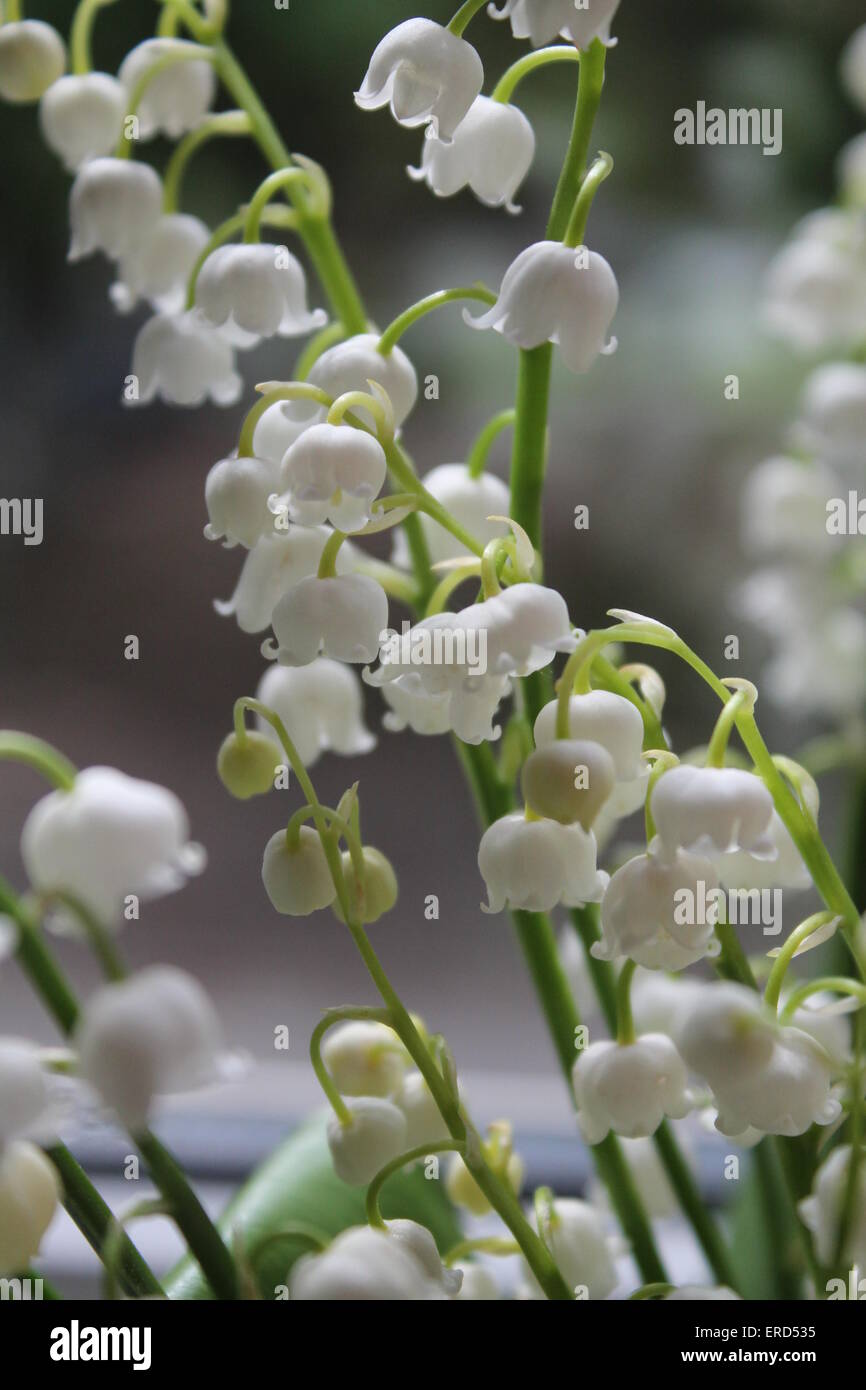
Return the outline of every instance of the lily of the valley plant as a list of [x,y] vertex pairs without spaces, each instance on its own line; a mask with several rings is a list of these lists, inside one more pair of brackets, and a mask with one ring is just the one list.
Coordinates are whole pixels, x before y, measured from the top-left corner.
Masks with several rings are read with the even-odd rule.
[[[862,1165],[864,1083],[857,1012],[866,1004],[866,952],[855,883],[843,881],[818,829],[818,788],[802,762],[770,752],[755,721],[756,686],[720,677],[665,623],[616,608],[609,626],[590,632],[542,577],[541,523],[551,376],[571,373],[579,396],[616,348],[617,273],[592,235],[592,204],[614,163],[592,138],[619,0],[466,0],[448,24],[415,16],[384,35],[358,76],[357,106],[416,131],[418,154],[408,173],[442,200],[468,188],[495,217],[514,212],[537,142],[519,103],[520,84],[549,63],[571,64],[577,108],[546,226],[533,226],[499,286],[437,287],[380,330],[335,236],[327,172],[286,145],[225,40],[228,0],[162,0],[156,35],[129,52],[115,75],[93,69],[100,9],[113,0],[80,0],[68,39],[7,0],[0,32],[0,97],[37,104],[41,135],[71,176],[69,260],[105,256],[116,309],[150,308],[131,350],[136,401],[230,405],[243,396],[242,354],[265,337],[286,338],[286,378],[259,384],[236,441],[228,438],[204,485],[205,536],[241,552],[236,592],[216,607],[260,644],[267,665],[255,694],[240,691],[216,760],[224,787],[238,799],[271,795],[273,835],[258,847],[263,895],[283,918],[316,918],[368,967],[371,998],[326,1012],[311,1041],[311,1059],[330,1113],[325,1128],[335,1179],[360,1192],[355,1223],[333,1228],[260,1210],[255,1231],[208,1219],[180,1165],[149,1128],[161,1096],[219,1082],[232,1064],[214,1007],[197,981],[167,962],[128,974],[119,935],[130,902],[173,892],[204,865],[182,805],[170,791],[104,766],[77,770],[61,752],[25,733],[0,734],[0,756],[28,764],[50,784],[21,831],[26,887],[0,882],[4,952],[16,957],[68,1042],[62,1053],[0,1038],[0,1276],[38,1268],[40,1246],[61,1201],[105,1263],[108,1287],[130,1297],[178,1296],[184,1281],[156,1279],[126,1228],[156,1211],[174,1218],[204,1284],[216,1298],[280,1297],[264,1273],[264,1247],[284,1252],[278,1287],[295,1299],[491,1299],[503,1296],[500,1256],[518,1256],[520,1298],[737,1297],[744,1291],[725,1222],[705,1202],[677,1124],[698,1111],[730,1143],[752,1146],[764,1202],[790,1237],[785,1273],[788,1296],[825,1298],[831,1280],[866,1262],[866,1167]],[[309,770],[323,756],[373,754],[361,696],[367,683],[389,738],[450,738],[477,798],[479,893],[489,914],[510,913],[564,1077],[564,1095],[598,1174],[587,1199],[523,1190],[523,1165],[507,1118],[478,1133],[448,1043],[395,992],[367,931],[398,908],[398,865],[364,839],[357,783],[333,807],[320,801]],[[863,619],[854,608],[819,606],[833,582],[862,590],[862,572],[813,521],[827,497],[827,472],[862,477],[866,163],[860,147],[842,161],[846,204],[803,227],[772,271],[770,318],[800,344],[850,353],[813,376],[793,456],[771,461],[754,482],[752,540],[786,566],[776,603],[790,617],[769,685],[846,717],[845,738],[863,709]],[[461,301],[455,332],[495,331],[515,350],[516,404],[490,402],[492,417],[462,456],[420,473],[400,439],[418,392],[411,344],[428,314]],[[100,1104],[133,1136],[160,1198],[112,1216],[59,1138],[70,1099]],[[184,172],[204,142],[231,136],[256,145],[268,172],[216,229],[184,205]],[[730,908],[731,892],[770,888],[822,900],[766,957],[750,959]],[[662,716],[665,690],[646,649],[678,659],[719,701],[704,748],[680,751]],[[389,1179],[433,1159],[453,1238],[436,1240],[409,1195],[399,1218],[384,1219],[379,1197]],[[703,1286],[678,1288],[660,1253],[656,1217],[661,1205],[691,1226],[706,1266]],[[107,979],[90,998],[77,999],[55,959],[46,926],[60,924],[96,953]],[[530,45],[492,82],[482,63],[486,27],[497,20]],[[833,935],[839,963],[833,975],[796,981],[794,958]],[[861,30],[844,57],[847,88],[866,105],[866,38]],[[485,470],[492,443],[513,429],[510,486]],[[644,834],[628,858],[607,849],[620,822],[640,814]],[[147,161],[148,141],[160,134],[177,143],[162,178]],[[393,527],[391,562],[371,558],[365,537]],[[577,1007],[591,985],[595,1022],[583,1030]],[[371,770],[363,794],[383,795]],[[567,921],[558,942],[551,913]]]

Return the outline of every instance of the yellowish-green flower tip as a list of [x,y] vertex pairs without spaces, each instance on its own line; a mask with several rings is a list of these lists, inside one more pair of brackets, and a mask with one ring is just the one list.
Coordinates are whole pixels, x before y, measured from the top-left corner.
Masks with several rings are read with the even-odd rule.
[[264,734],[253,731],[246,734],[242,740],[236,733],[229,734],[221,745],[217,759],[218,774],[225,787],[236,798],[245,800],[257,795],[265,794],[273,788],[276,773],[281,764],[281,753],[274,741]]

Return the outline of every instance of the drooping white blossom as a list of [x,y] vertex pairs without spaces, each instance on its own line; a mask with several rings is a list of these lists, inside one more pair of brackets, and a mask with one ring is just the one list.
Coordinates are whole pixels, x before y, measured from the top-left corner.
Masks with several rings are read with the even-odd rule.
[[600,1143],[611,1132],[631,1138],[652,1135],[666,1117],[679,1119],[688,1114],[692,1104],[685,1065],[672,1041],[665,1034],[645,1034],[629,1045],[605,1040],[592,1043],[578,1055],[572,1074],[581,1132],[588,1145]]
[[134,252],[152,233],[160,217],[162,205],[162,186],[159,177],[151,166],[134,160],[105,157],[91,160],[81,167],[72,186],[69,205],[71,236],[68,260],[76,261],[97,251],[119,260]]
[[38,19],[7,20],[0,28],[0,99],[13,103],[29,103],[38,101],[50,86],[62,76],[66,65],[66,49],[60,34],[50,25]]
[[762,555],[775,554],[808,560],[821,560],[833,550],[834,540],[827,530],[827,502],[841,486],[823,466],[806,464],[782,455],[765,460],[750,472],[742,492],[743,537],[748,547]]
[[301,264],[286,246],[267,243],[243,244],[218,246],[205,261],[196,280],[196,306],[210,324],[229,332],[240,330],[242,346],[278,334],[283,337],[300,336],[322,326],[328,320],[325,310],[308,308],[306,278]]
[[518,107],[478,95],[449,142],[433,137],[424,140],[419,167],[409,166],[407,171],[413,180],[424,182],[438,197],[450,197],[467,186],[486,206],[503,207],[512,214],[520,211],[513,198],[532,164],[535,151],[535,136],[530,122]]
[[60,77],[42,96],[39,108],[39,124],[42,135],[50,149],[59,157],[70,172],[75,172],[89,160],[109,155],[114,151],[121,136],[128,103],[127,91],[117,79],[102,71]]
[[769,835],[776,852],[774,858],[769,859],[755,855],[744,849],[716,857],[716,865],[726,888],[733,890],[763,889],[776,887],[797,890],[807,890],[812,884],[812,878],[789,832],[775,809],[770,822]]
[[450,1136],[445,1122],[423,1075],[417,1071],[410,1071],[405,1073],[398,1088],[394,1092],[391,1098],[403,1113],[407,1124],[406,1142],[408,1150],[427,1144],[432,1145],[447,1141]]
[[539,47],[560,36],[570,39],[578,48],[585,49],[596,37],[606,44],[611,44],[610,27],[621,0],[553,0],[504,0],[499,10],[492,3],[487,11],[496,19],[510,19],[513,36],[519,39],[529,38],[534,47]]
[[527,820],[522,812],[514,812],[495,821],[483,834],[478,851],[479,869],[487,887],[489,903],[483,910],[496,913],[506,908],[548,912],[557,905],[580,906],[600,899],[607,883],[607,875],[596,868],[596,839],[579,825],[564,825],[548,820]]
[[[216,81],[213,65],[207,61],[194,60],[173,63],[157,74],[148,84],[137,106],[138,138],[146,141],[161,133],[174,141],[194,127],[210,109],[216,90]],[[123,60],[118,76],[130,96],[146,73],[172,54],[189,47],[184,42],[168,37],[146,39],[132,49]]]
[[337,1088],[343,1095],[388,1097],[397,1091],[404,1079],[408,1060],[404,1047],[392,1029],[377,1021],[348,1020],[326,1033],[320,1053]]
[[[257,698],[279,716],[306,767],[311,768],[323,753],[330,751],[347,757],[369,753],[376,746],[376,738],[365,728],[361,687],[357,676],[350,666],[321,656],[307,665],[297,667],[273,665],[265,672],[258,686]],[[277,742],[277,736],[267,721],[259,720],[260,730]]]
[[175,966],[153,965],[124,980],[103,986],[87,1001],[75,1033],[80,1074],[133,1132],[146,1126],[156,1097],[194,1089],[216,1081],[221,1071],[221,1030],[212,1002],[197,980]]
[[313,912],[331,906],[335,898],[336,891],[319,834],[310,826],[301,826],[297,844],[289,851],[285,830],[280,830],[273,835],[265,847],[262,866],[262,881],[272,905],[281,915],[308,916]]
[[0,1153],[0,1277],[18,1276],[30,1266],[58,1209],[61,1192],[60,1182],[54,1166],[40,1149],[27,1142],[15,1142]]
[[[810,1195],[798,1204],[798,1211],[805,1225],[812,1232],[817,1258],[828,1268],[832,1267],[837,1257],[841,1217],[844,1210],[853,1148],[846,1144],[835,1148],[816,1173]],[[856,1267],[862,1271],[866,1265],[866,1165],[861,1160],[858,1167],[854,1201],[850,1209],[853,1218],[841,1253],[842,1264],[845,1268]]]
[[147,402],[159,397],[168,403],[184,406],[199,406],[209,398],[222,407],[232,405],[240,398],[243,382],[235,368],[233,348],[217,332],[193,311],[179,315],[157,314],[146,321],[140,330],[134,344],[131,371],[138,384],[137,401]]
[[343,662],[370,663],[378,652],[381,634],[387,629],[388,601],[384,589],[374,580],[359,573],[322,579],[315,575],[302,580],[281,597],[270,616],[276,640],[266,651],[284,665],[303,666],[322,654]]
[[[576,1198],[556,1198],[552,1204],[549,1216],[539,1231],[568,1287],[573,1290],[586,1289],[591,1301],[608,1298],[617,1284],[613,1242],[607,1235],[605,1215],[587,1202]],[[541,1300],[544,1296],[527,1266],[524,1272],[524,1283],[519,1296],[526,1299]]]
[[854,247],[830,240],[823,225],[807,222],[779,252],[769,267],[764,290],[763,319],[768,330],[800,351],[813,352],[855,346],[862,338],[862,322],[866,304],[866,269]]
[[113,306],[121,313],[130,312],[141,299],[147,300],[158,313],[180,315],[186,303],[188,281],[198,258],[210,234],[206,224],[200,219],[189,214],[173,213],[161,216],[147,237],[119,261],[116,278],[109,291]]
[[412,18],[398,25],[381,40],[373,54],[361,87],[355,94],[355,102],[366,111],[389,105],[395,119],[405,127],[428,126],[433,134],[449,142],[480,92],[484,77],[483,66],[475,49],[464,39],[453,34],[443,26],[427,18]]
[[724,853],[741,848],[771,859],[776,851],[769,833],[773,809],[773,798],[760,777],[741,769],[706,767],[681,764],[666,771],[654,786],[651,796],[650,807],[662,846],[669,852],[680,847],[703,853],[715,851]]
[[[804,447],[814,450],[824,462],[859,479],[863,464],[863,441],[866,436],[866,365],[849,362],[832,362],[817,368],[808,378],[803,389],[800,423],[796,430],[796,440]],[[862,314],[858,325],[862,334]]]
[[105,925],[116,923],[127,895],[154,899],[182,887],[188,875],[200,871],[203,865],[202,847],[190,844],[187,814],[178,798],[172,792],[152,782],[136,779],[109,767],[94,766],[78,773],[71,791],[53,791],[33,807],[22,829],[21,854],[33,888],[40,893],[69,895]]
[[[423,485],[481,545],[508,533],[507,523],[490,521],[488,517],[508,515],[509,490],[506,484],[495,475],[485,471],[476,478],[470,477],[466,464],[454,463],[437,466],[422,477]],[[426,513],[419,513],[420,523],[426,539],[432,565],[456,556],[471,555],[467,548]],[[391,561],[402,568],[410,568],[411,558],[403,529],[397,527]]]
[[[214,605],[220,616],[234,616],[242,631],[253,633],[264,631],[270,624],[272,614],[279,600],[300,581],[316,573],[323,549],[331,534],[330,528],[292,526],[286,531],[275,531],[262,537],[253,547],[245,558],[238,583],[231,598],[225,601],[217,600]],[[359,557],[350,542],[345,542],[337,553],[336,566],[338,574],[350,570]]]
[[335,1171],[340,1178],[350,1186],[356,1187],[368,1185],[380,1169],[406,1150],[406,1121],[401,1110],[391,1102],[380,1097],[360,1096],[347,1099],[345,1103],[350,1113],[350,1121],[344,1125],[335,1114],[328,1120],[327,1138]]
[[411,672],[381,683],[381,692],[389,708],[383,719],[384,726],[392,732],[401,732],[408,727],[419,735],[439,735],[452,731],[461,741],[474,745],[487,741],[495,741],[500,737],[501,727],[493,723],[500,703],[510,693],[511,683],[507,677],[489,676],[468,676],[438,692],[431,692],[426,689],[419,672]]
[[278,487],[278,469],[265,459],[233,456],[219,461],[209,471],[205,486],[205,498],[209,521],[204,533],[212,540],[224,539],[228,545],[241,545],[250,550],[262,536],[274,530],[274,516],[267,503]]
[[583,247],[569,248],[556,241],[540,241],[522,251],[505,273],[496,303],[484,314],[474,317],[464,309],[465,322],[475,329],[495,329],[512,345],[528,350],[549,341],[559,346],[565,364],[573,373],[587,372],[600,354],[610,354],[616,347],[616,339],[607,337],[620,297],[613,270],[602,256]]
[[396,1240],[387,1230],[368,1226],[355,1226],[341,1232],[323,1252],[303,1256],[294,1264],[290,1277],[290,1294],[292,1301],[414,1301],[440,1300],[449,1296],[441,1284],[431,1279],[408,1242]]
[[705,857],[677,849],[669,859],[650,853],[635,856],[613,874],[602,898],[601,915],[602,939],[593,945],[592,954],[598,959],[613,960],[626,956],[648,969],[678,970],[714,953],[714,928],[717,916],[712,895],[719,889],[719,879],[713,863]]
[[417,1222],[406,1218],[399,1218],[388,1221],[386,1229],[390,1239],[413,1256],[421,1267],[432,1284],[441,1288],[443,1296],[454,1297],[459,1293],[463,1281],[459,1270],[449,1268],[443,1264],[433,1236],[429,1230]]
[[801,627],[782,633],[782,639],[766,666],[762,684],[771,698],[794,715],[825,714],[839,720],[857,715],[866,700],[866,618],[858,609],[842,606],[822,614],[814,621],[804,621]]
[[9,1144],[22,1140],[46,1140],[51,1137],[55,1117],[45,1071],[42,1065],[37,1046],[22,1039],[3,1036],[0,1040],[0,1156]]
[[319,525],[329,521],[335,528],[349,533],[363,528],[370,519],[372,504],[381,490],[387,475],[387,460],[382,446],[374,436],[352,426],[323,423],[310,426],[288,449],[280,467],[280,488],[291,519],[303,525]]
[[[409,358],[398,344],[385,355],[378,351],[379,336],[373,332],[356,335],[327,349],[317,359],[306,377],[310,384],[318,387],[334,399],[345,393],[358,391],[369,393],[371,379],[386,392],[393,411],[395,427],[399,427],[409,415],[417,399],[418,387],[417,375]],[[308,421],[318,408],[310,402],[296,401],[286,403],[283,410],[291,418]],[[361,407],[355,407],[353,411],[364,424],[372,427],[376,424],[372,415]]]

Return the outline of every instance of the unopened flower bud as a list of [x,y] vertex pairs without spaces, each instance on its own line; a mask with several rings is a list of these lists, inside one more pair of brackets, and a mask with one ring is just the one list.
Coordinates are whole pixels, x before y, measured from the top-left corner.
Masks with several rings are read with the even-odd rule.
[[[363,855],[365,870],[363,883],[358,883],[350,853],[344,852],[342,859],[343,871],[352,914],[363,924],[373,923],[393,908],[398,898],[398,886],[396,876],[390,862],[379,850],[369,846],[364,846]],[[339,900],[333,902],[333,910],[341,922],[345,920]]]
[[381,1098],[363,1096],[349,1099],[346,1103],[351,1116],[349,1123],[345,1124],[334,1114],[328,1122],[327,1136],[335,1171],[340,1178],[351,1187],[366,1186],[386,1164],[406,1150],[406,1121],[401,1111],[389,1101]]
[[597,814],[615,786],[617,769],[610,755],[599,743],[570,739],[557,741],[532,752],[523,765],[521,780],[523,798],[536,814],[566,824],[578,823],[586,830],[590,830]]
[[39,1250],[40,1244],[56,1213],[61,1193],[59,1178],[52,1164],[42,1151],[30,1143],[17,1142],[0,1152],[0,1278],[19,1275],[26,1270]]
[[302,826],[297,843],[290,848],[287,844],[286,831],[278,831],[271,838],[265,848],[262,867],[262,879],[269,898],[276,911],[284,915],[305,916],[332,905],[335,895],[335,888],[320,837],[312,827]]
[[124,116],[127,110],[128,96],[122,84],[115,78],[101,71],[60,77],[43,95],[39,109],[39,124],[44,139],[51,150],[59,157],[70,172],[75,172],[89,160],[110,155],[116,147],[121,135]]
[[39,20],[9,20],[0,26],[0,99],[14,103],[29,103],[37,101],[63,74],[66,62],[66,51],[62,38],[53,27]]
[[249,731],[241,737],[234,733],[229,734],[223,742],[218,752],[217,767],[219,777],[230,793],[239,799],[245,800],[272,790],[277,769],[283,764],[280,750],[273,740],[258,732]]
[[581,1133],[590,1146],[601,1142],[611,1132],[630,1138],[652,1135],[666,1117],[681,1119],[691,1110],[692,1101],[687,1088],[686,1068],[674,1044],[664,1034],[646,1034],[629,1044],[607,1041],[594,1042],[581,1053],[573,1069],[573,1080]]
[[343,1095],[387,1097],[398,1090],[404,1078],[407,1062],[405,1050],[393,1030],[385,1025],[374,1021],[350,1020],[329,1031],[322,1044],[322,1057],[338,1089]]

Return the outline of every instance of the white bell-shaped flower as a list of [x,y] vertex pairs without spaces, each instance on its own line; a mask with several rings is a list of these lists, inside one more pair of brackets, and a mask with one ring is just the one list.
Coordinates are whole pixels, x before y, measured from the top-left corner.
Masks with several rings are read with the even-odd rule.
[[651,796],[650,807],[662,845],[667,853],[679,846],[699,852],[727,852],[741,848],[771,859],[776,852],[769,832],[773,809],[772,796],[761,779],[743,769],[704,767],[681,764],[666,771],[654,786]]
[[51,1137],[54,1119],[47,1080],[36,1045],[17,1038],[0,1038],[0,1154],[13,1141],[25,1139],[47,1139]]
[[193,312],[178,315],[156,314],[145,322],[135,339],[131,370],[138,383],[138,401],[147,402],[159,397],[168,403],[184,406],[199,406],[209,398],[222,407],[232,405],[239,399],[244,383],[235,369],[233,349],[218,332]]
[[[604,690],[595,690],[569,698],[569,735],[571,739],[599,743],[612,757],[616,771],[617,783],[600,813],[596,832],[598,838],[609,822],[611,826],[643,805],[650,772],[649,765],[642,760],[644,733],[643,721],[637,707],[624,697]],[[557,700],[553,700],[543,707],[535,721],[534,738],[537,747],[546,746],[556,739]]]
[[703,989],[680,1020],[678,1046],[687,1064],[700,1074],[718,1082],[737,1082],[750,1071],[759,1071],[766,1067],[773,1053],[777,1025],[765,1010],[760,995],[744,986],[729,981]]
[[[802,420],[796,431],[797,442],[813,450],[828,464],[850,471],[859,479],[863,458],[863,441],[866,436],[866,364],[838,362],[818,367],[805,382],[802,400]],[[862,334],[862,315],[859,327]]]
[[438,735],[452,731],[462,741],[473,745],[498,739],[502,730],[492,723],[500,704],[510,691],[511,684],[507,677],[483,676],[466,677],[443,691],[431,692],[426,689],[419,674],[415,671],[381,683],[382,694],[389,708],[383,719],[384,726],[392,732],[400,732],[408,728],[419,735]]
[[814,625],[787,633],[765,668],[763,684],[772,699],[793,714],[806,715],[823,714],[840,721],[858,715],[866,698],[866,617],[858,610],[846,606],[822,615]]
[[290,1294],[292,1301],[417,1301],[440,1300],[448,1296],[440,1284],[432,1280],[408,1243],[394,1238],[388,1231],[368,1226],[358,1226],[342,1231],[323,1252],[305,1255],[296,1261],[290,1275]]
[[413,18],[398,25],[385,36],[375,49],[361,87],[355,94],[355,102],[366,111],[389,105],[395,120],[407,127],[428,126],[432,134],[449,142],[480,92],[484,78],[483,65],[475,49],[464,39],[453,34],[443,26],[427,18]]
[[719,882],[715,867],[709,859],[678,849],[670,859],[648,854],[635,856],[613,874],[602,899],[601,914],[602,939],[593,945],[592,953],[597,959],[612,960],[626,956],[648,969],[681,969],[715,952],[713,930],[717,917],[716,898]]
[[518,107],[483,96],[478,96],[449,143],[433,137],[424,140],[420,167],[408,167],[407,171],[412,180],[424,182],[438,197],[451,197],[466,186],[487,206],[504,207],[512,214],[521,210],[514,202],[514,197],[533,161],[535,150],[535,136],[530,122]]
[[380,1097],[360,1096],[346,1100],[346,1104],[351,1116],[350,1122],[344,1125],[335,1114],[328,1120],[327,1137],[335,1171],[340,1178],[351,1187],[367,1186],[384,1166],[406,1150],[406,1120],[401,1110],[391,1102]]
[[66,64],[66,49],[60,34],[51,26],[37,19],[10,20],[0,25],[0,99],[13,103],[29,103],[37,101],[63,74]]
[[434,1237],[428,1229],[417,1222],[406,1218],[398,1218],[387,1223],[387,1233],[390,1239],[411,1254],[423,1269],[431,1283],[440,1287],[444,1295],[450,1297],[458,1295],[462,1284],[462,1276],[459,1270],[450,1269],[443,1264]]
[[580,1127],[584,1140],[591,1145],[601,1142],[610,1131],[630,1138],[653,1135],[665,1117],[679,1119],[689,1113],[693,1103],[687,1087],[686,1068],[673,1042],[665,1034],[647,1034],[626,1045],[606,1040],[592,1043],[579,1056],[572,1073]]
[[274,515],[269,508],[268,501],[278,488],[278,471],[273,464],[264,459],[234,456],[219,461],[209,471],[205,486],[205,499],[209,520],[205,533],[210,540],[224,539],[229,546],[239,544],[250,550],[263,535],[274,529]]
[[671,1038],[682,1054],[680,1040],[682,1028],[689,1017],[715,989],[715,985],[686,974],[672,974],[664,970],[649,970],[640,967],[634,974],[631,991],[631,1006],[637,1033],[664,1033]]
[[463,318],[471,327],[483,330],[491,328],[503,335],[510,344],[527,350],[549,341],[558,345],[567,368],[576,373],[587,372],[600,354],[610,354],[616,347],[616,339],[607,337],[620,298],[614,271],[602,256],[583,247],[569,248],[556,241],[540,241],[523,250],[505,273],[496,303],[485,313],[475,318],[465,309]]
[[[308,373],[307,380],[335,399],[343,394],[357,391],[369,393],[371,379],[384,389],[391,404],[396,429],[405,421],[415,404],[418,392],[417,374],[409,358],[398,344],[386,355],[378,351],[379,336],[373,332],[354,336],[329,348],[319,356]],[[298,401],[288,402],[282,408],[290,418],[309,421],[319,410],[311,402]],[[355,407],[353,411],[364,424],[375,428],[374,417],[362,408]]]
[[[831,1269],[836,1258],[840,1232],[840,1220],[845,1204],[852,1154],[851,1145],[841,1145],[834,1150],[817,1171],[810,1196],[798,1203],[798,1211],[803,1222],[813,1235],[816,1255],[823,1265]],[[861,1161],[858,1167],[854,1200],[851,1209],[853,1219],[842,1251],[842,1263],[845,1268],[857,1267],[861,1272],[866,1266],[866,1166]]]
[[303,525],[319,525],[329,521],[336,528],[347,533],[362,529],[369,522],[372,504],[379,493],[387,477],[387,460],[382,446],[374,436],[349,425],[312,424],[291,446],[282,461],[280,472],[280,485],[291,519]]
[[[323,753],[330,751],[343,756],[358,756],[369,752],[376,746],[376,738],[365,728],[361,687],[356,673],[348,665],[320,656],[305,666],[296,667],[273,665],[265,672],[258,686],[257,698],[280,717],[306,768],[312,767]],[[260,731],[277,741],[276,733],[267,722],[259,719]]]
[[308,307],[306,279],[302,265],[286,246],[267,243],[221,245],[210,254],[199,272],[196,284],[196,306],[208,321],[218,328],[237,329],[256,340],[278,334],[283,337],[300,336],[322,326],[327,320],[327,314],[321,309],[310,311]]
[[296,916],[308,916],[313,912],[331,906],[336,896],[336,891],[320,837],[314,828],[302,825],[297,845],[289,851],[285,830],[275,832],[265,847],[262,866],[262,880],[269,898],[276,911],[283,915]]
[[782,248],[768,270],[764,291],[763,318],[768,330],[800,351],[811,353],[856,345],[861,340],[863,315],[866,310],[866,269],[851,248],[829,242],[823,234],[816,235],[807,227]]
[[[216,80],[213,65],[207,61],[192,60],[170,64],[149,82],[138,105],[138,138],[146,141],[161,133],[174,141],[194,127],[210,110],[216,90]],[[119,79],[130,95],[145,74],[164,59],[185,46],[183,42],[169,37],[146,39],[127,54],[119,70]]]
[[[540,1232],[563,1278],[571,1290],[586,1289],[591,1300],[606,1299],[617,1285],[613,1243],[606,1232],[606,1215],[587,1202],[576,1198],[558,1198],[553,1202],[550,1217]],[[527,1267],[524,1273],[524,1283],[520,1297],[541,1300],[544,1295]]]
[[462,610],[458,617],[459,624],[468,631],[486,632],[487,666],[489,674],[525,676],[550,664],[557,653],[570,653],[577,645],[565,600],[556,590],[534,583],[519,583],[484,601]]
[[[467,466],[461,463],[438,465],[422,478],[423,485],[480,544],[485,545],[492,540],[508,534],[507,523],[487,520],[492,516],[507,515],[510,502],[509,488],[501,479],[486,471],[475,478],[470,477]],[[418,513],[433,565],[456,556],[469,556],[470,552],[453,536],[425,513]],[[396,529],[391,562],[402,568],[410,568],[411,559],[403,528]]]
[[[300,581],[316,574],[324,547],[332,533],[329,527],[292,527],[285,531],[275,531],[262,537],[246,556],[235,591],[229,600],[216,600],[214,605],[220,616],[235,616],[241,630],[250,633],[263,632],[270,624],[272,613],[279,600]],[[336,566],[338,574],[350,570],[359,556],[348,541],[338,551]]]
[[548,820],[527,820],[522,812],[514,812],[495,821],[483,834],[478,850],[478,866],[487,888],[489,903],[483,910],[496,914],[505,908],[547,912],[557,905],[578,906],[600,900],[609,877],[596,868],[596,839],[579,825],[564,825]]
[[18,1276],[30,1266],[58,1209],[61,1193],[60,1181],[54,1167],[41,1150],[27,1142],[15,1142],[0,1154],[0,1277]]
[[403,1077],[399,1086],[391,1097],[393,1101],[403,1113],[407,1123],[406,1150],[428,1145],[434,1146],[447,1141],[450,1135],[440,1111],[423,1075],[417,1071],[408,1071]]
[[510,18],[513,37],[520,39],[529,38],[534,48],[546,44],[559,35],[569,39],[580,49],[585,49],[596,37],[610,45],[610,27],[621,0],[586,0],[585,4],[577,0],[505,0],[498,11],[492,3],[488,10],[492,17],[498,19]]
[[121,259],[131,253],[151,234],[159,219],[162,207],[162,186],[158,175],[150,166],[134,160],[106,157],[91,160],[82,166],[72,186],[69,203],[71,236],[68,260],[75,261],[101,250],[112,259]]
[[840,71],[843,83],[849,96],[866,112],[866,24],[863,24],[851,35],[846,44],[840,60]]
[[279,465],[290,447],[310,425],[312,420],[296,420],[288,416],[283,409],[281,403],[275,403],[267,408],[256,423],[253,436],[253,450],[256,456],[264,458]]
[[107,926],[118,919],[127,894],[153,899],[181,888],[189,875],[204,867],[201,847],[189,843],[188,817],[179,799],[167,789],[108,767],[94,766],[79,773],[70,791],[54,791],[39,801],[31,811],[22,829],[21,854],[30,880],[36,892],[68,894]]
[[389,1097],[400,1088],[406,1071],[408,1059],[404,1047],[392,1029],[375,1021],[349,1020],[330,1030],[325,1036],[321,1050],[323,1060],[337,1088],[343,1095]]
[[109,290],[113,306],[121,313],[130,312],[141,299],[147,300],[158,313],[179,315],[185,307],[188,282],[198,257],[209,237],[209,230],[202,220],[189,214],[173,213],[161,216],[146,239],[121,259],[117,268],[118,277]]
[[822,559],[836,544],[827,529],[827,502],[841,487],[828,471],[819,465],[810,465],[782,456],[767,459],[750,473],[742,493],[743,538],[749,548],[762,554],[768,552],[802,558]]
[[88,160],[112,154],[121,136],[128,103],[127,91],[118,80],[106,73],[91,72],[86,74],[63,76],[44,93],[39,106],[39,126],[47,145],[63,162],[68,171],[75,173]]
[[599,811],[611,794],[616,784],[615,766],[610,755],[601,744],[589,741],[563,739],[536,750],[525,760],[521,773],[521,787],[524,801],[537,815],[568,824],[577,822],[587,830],[591,829]]
[[377,654],[382,633],[387,629],[388,601],[384,589],[374,580],[359,573],[322,579],[315,575],[301,581],[286,593],[275,606],[271,619],[276,641],[265,650],[283,665],[304,666],[322,654],[343,662],[370,663]]
[[80,1074],[133,1132],[146,1126],[156,1097],[207,1086],[221,1074],[221,1028],[211,1001],[199,981],[173,965],[151,966],[126,979],[105,986],[88,1000],[75,1033]]
[[770,859],[755,855],[746,850],[740,850],[717,857],[716,865],[726,888],[733,890],[763,889],[776,887],[797,890],[807,890],[812,884],[812,878],[789,832],[774,809],[769,830],[770,839],[776,851],[775,857]]

